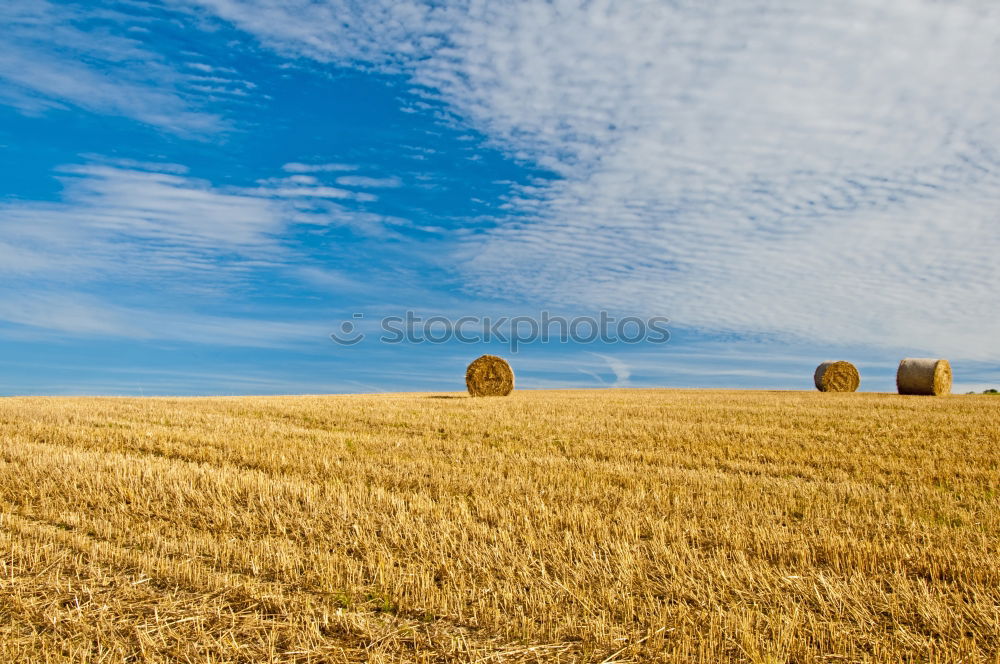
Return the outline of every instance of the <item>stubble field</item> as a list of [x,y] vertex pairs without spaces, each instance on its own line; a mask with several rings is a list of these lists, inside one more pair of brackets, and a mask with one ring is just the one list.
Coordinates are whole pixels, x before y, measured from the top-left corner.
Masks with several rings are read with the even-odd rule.
[[0,661],[8,662],[701,662],[1000,661],[1000,398],[984,396],[927,398],[872,394],[669,390],[519,391],[507,399],[471,399],[459,394],[185,399],[0,398]]

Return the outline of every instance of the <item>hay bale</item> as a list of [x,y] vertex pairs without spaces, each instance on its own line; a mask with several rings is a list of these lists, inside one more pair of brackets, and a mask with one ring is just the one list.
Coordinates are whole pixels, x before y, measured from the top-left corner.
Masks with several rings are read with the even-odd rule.
[[949,361],[945,359],[923,358],[906,358],[901,361],[897,373],[897,387],[899,394],[910,395],[931,395],[936,396],[950,394],[952,385],[952,372]]
[[491,355],[483,355],[475,360],[468,366],[466,374],[466,385],[471,396],[505,396],[511,393],[514,387],[514,374],[509,364],[502,358]]
[[860,375],[856,367],[848,361],[831,361],[822,363],[818,366],[814,374],[815,387],[822,392],[853,392],[857,390],[860,384]]

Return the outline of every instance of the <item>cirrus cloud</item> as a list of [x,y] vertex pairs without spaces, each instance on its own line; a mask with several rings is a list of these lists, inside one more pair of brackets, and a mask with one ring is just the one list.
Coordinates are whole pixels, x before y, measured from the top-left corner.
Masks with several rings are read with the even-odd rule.
[[514,158],[548,170],[552,177],[513,189],[494,228],[459,242],[460,273],[470,291],[521,300],[614,307],[668,314],[680,325],[708,330],[774,334],[826,343],[876,345],[997,361],[1000,300],[990,274],[1000,246],[1000,123],[994,110],[1000,102],[1000,7],[977,0],[851,0],[833,5],[806,5],[788,0],[729,0],[721,3],[595,0],[546,2],[275,2],[268,0],[201,0],[197,3],[284,53],[352,67],[375,68],[409,77],[416,93],[440,104]]

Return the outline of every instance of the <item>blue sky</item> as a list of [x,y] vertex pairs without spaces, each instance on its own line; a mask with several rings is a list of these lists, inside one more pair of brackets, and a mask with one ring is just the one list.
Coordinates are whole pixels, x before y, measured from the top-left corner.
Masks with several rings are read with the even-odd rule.
[[[851,0],[827,6],[790,0],[485,2],[204,0],[81,3],[7,0],[0,11],[0,394],[269,394],[463,389],[464,365],[484,351],[508,356],[523,387],[740,387],[810,389],[812,369],[824,359],[849,359],[862,369],[864,390],[892,390],[895,366],[903,356],[949,357],[956,371],[957,392],[1000,385],[1000,302],[996,266],[1000,242],[1000,7],[988,0]],[[377,320],[410,311],[422,316],[614,315],[670,318],[669,344],[528,343],[513,354],[501,344],[379,343]],[[346,348],[328,338],[344,320],[358,321],[366,340]]]

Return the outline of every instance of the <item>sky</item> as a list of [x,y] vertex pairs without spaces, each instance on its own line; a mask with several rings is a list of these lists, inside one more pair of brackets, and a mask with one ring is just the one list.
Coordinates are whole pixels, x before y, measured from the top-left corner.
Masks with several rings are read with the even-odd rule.
[[[75,2],[4,0],[0,13],[0,394],[178,395],[462,391],[465,365],[487,351],[509,359],[520,387],[670,387],[812,389],[812,372],[822,360],[852,360],[862,372],[862,390],[893,391],[897,362],[907,356],[950,358],[959,392],[1000,386],[1000,74],[1000,7],[992,0],[848,0],[806,4],[798,0],[462,1],[207,0]],[[528,337],[515,349],[501,340],[386,340],[382,320],[410,313],[421,318],[600,317],[668,320],[669,339],[597,340]],[[337,344],[330,335],[362,336],[357,343]]]

